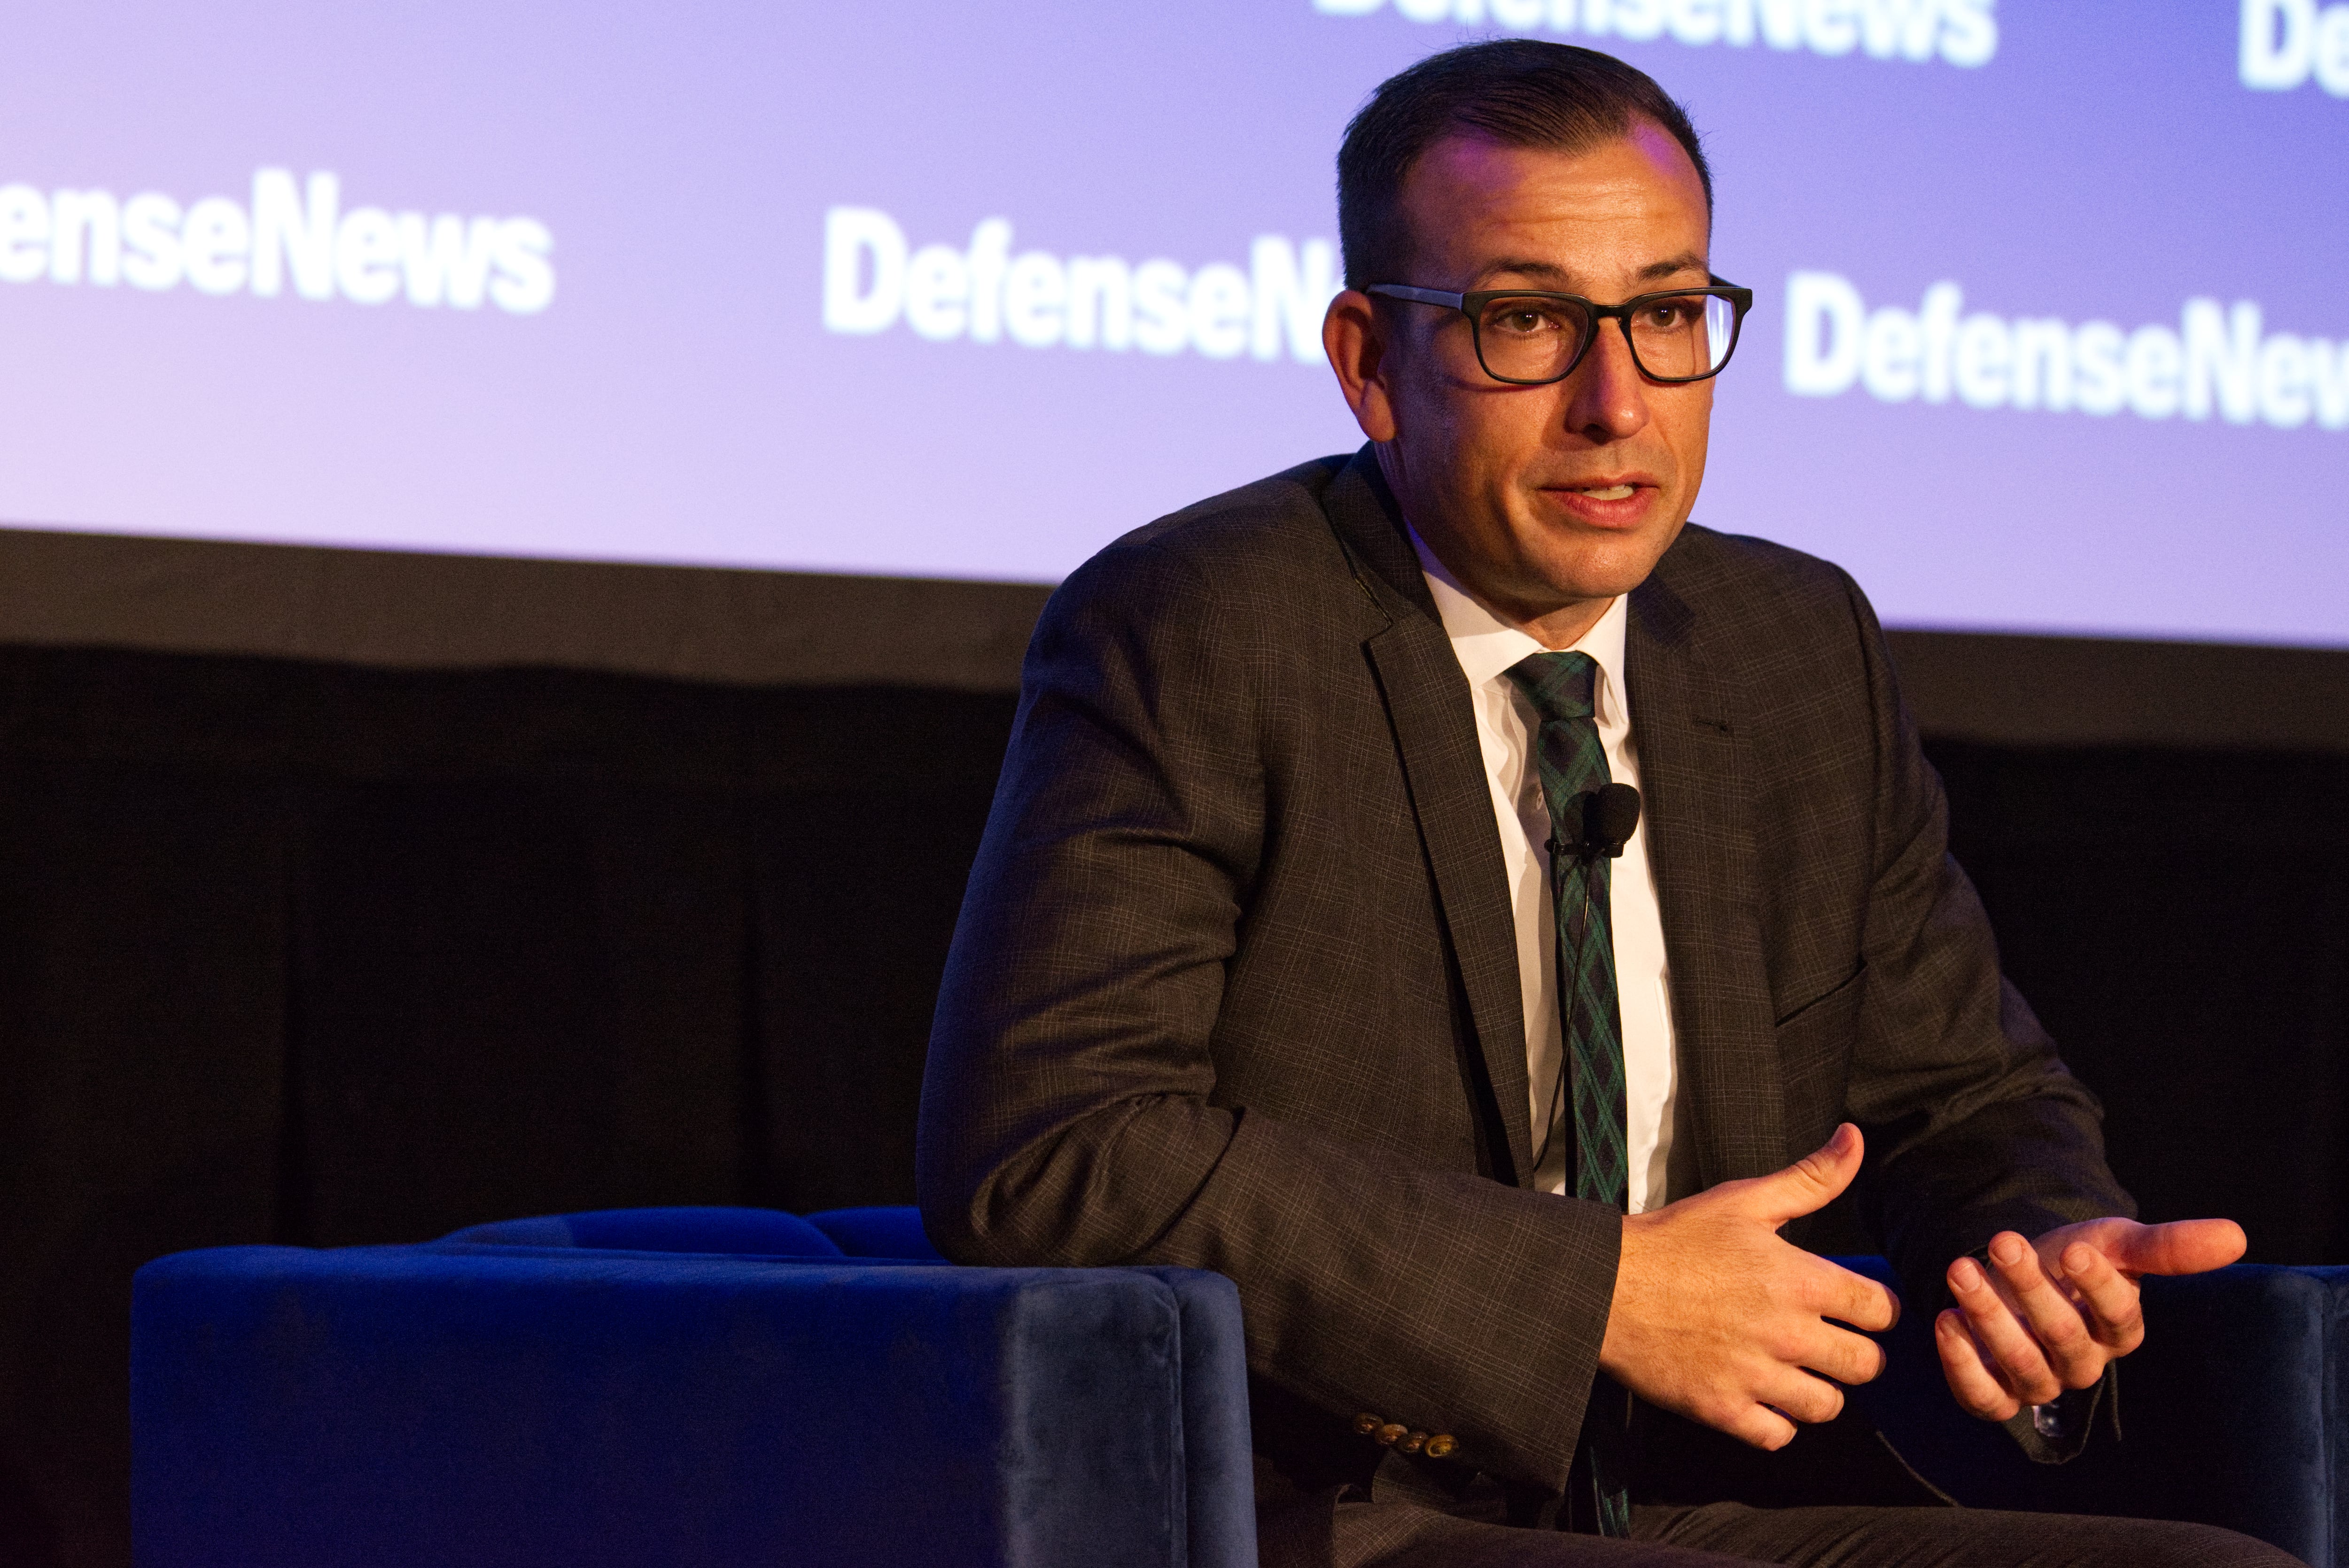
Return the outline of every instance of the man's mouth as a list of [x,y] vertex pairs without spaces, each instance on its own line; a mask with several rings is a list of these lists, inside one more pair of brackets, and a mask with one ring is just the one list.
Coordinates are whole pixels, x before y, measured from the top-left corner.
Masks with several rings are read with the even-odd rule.
[[1570,488],[1569,492],[1588,497],[1595,500],[1609,501],[1629,499],[1634,492],[1636,487],[1628,481],[1602,487]]

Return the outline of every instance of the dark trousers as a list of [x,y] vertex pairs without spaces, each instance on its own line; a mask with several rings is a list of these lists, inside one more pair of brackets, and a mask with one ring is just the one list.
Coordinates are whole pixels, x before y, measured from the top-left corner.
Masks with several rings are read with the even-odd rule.
[[1733,1503],[1634,1506],[1630,1540],[1610,1540],[1485,1522],[1413,1504],[1339,1501],[1309,1533],[1293,1531],[1297,1519],[1267,1519],[1264,1568],[1305,1568],[1299,1547],[1334,1568],[1725,1568],[1754,1563],[1799,1565],[1803,1568],[2289,1568],[2299,1561],[2263,1542],[2216,1527],[2165,1522],[1948,1508],[1826,1507],[1761,1509]]

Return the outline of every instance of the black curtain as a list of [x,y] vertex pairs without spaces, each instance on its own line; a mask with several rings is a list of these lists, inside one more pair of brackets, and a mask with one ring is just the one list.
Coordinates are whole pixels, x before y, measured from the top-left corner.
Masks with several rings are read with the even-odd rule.
[[[0,1563],[114,1568],[128,1562],[127,1302],[131,1270],[171,1250],[260,1241],[325,1245],[422,1239],[481,1220],[607,1206],[741,1202],[797,1209],[910,1201],[913,1121],[931,998],[1012,715],[1009,696],[896,689],[741,689],[535,669],[422,675],[268,660],[0,647]],[[2114,1162],[2155,1217],[2228,1212],[2249,1225],[2259,1259],[2349,1261],[2349,1217],[2337,1199],[2349,1006],[2349,758],[2000,749],[1934,745],[1951,789],[1958,852],[1982,885],[2013,974],[2107,1106]]]
[[910,1201],[914,1119],[930,1003],[1010,723],[1010,697],[903,690],[733,689],[535,670],[422,676],[272,661],[0,649],[0,1563],[127,1563],[127,1286],[135,1266],[166,1251],[252,1241],[326,1245],[415,1240],[494,1217],[636,1204],[759,1203],[797,1210]]
[[2254,1263],[2349,1263],[2349,757],[2118,749],[2013,751],[1974,746],[1928,743],[1951,796],[1952,851],[1980,888],[1999,935],[2004,967],[2058,1041],[2068,1066],[2105,1099],[2109,1158],[2150,1221],[2224,1213],[2245,1223]]

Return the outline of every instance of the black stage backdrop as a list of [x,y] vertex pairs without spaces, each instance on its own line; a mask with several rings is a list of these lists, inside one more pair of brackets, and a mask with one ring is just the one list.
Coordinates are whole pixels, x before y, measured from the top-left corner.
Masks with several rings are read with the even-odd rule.
[[[127,1300],[130,1271],[162,1252],[260,1240],[322,1245],[425,1239],[477,1221],[609,1205],[750,1202],[800,1210],[909,1200],[913,1123],[931,998],[1013,710],[1009,696],[914,689],[726,686],[543,669],[419,674],[283,660],[0,647],[0,1563],[114,1568],[128,1563]],[[2349,1012],[2349,758],[2231,752],[2023,749],[1934,743],[1953,801],[1957,853],[1982,886],[2013,975],[2108,1108],[2113,1161],[2153,1218],[2226,1212],[2246,1222],[2259,1261],[2349,1262],[2342,1128]]]

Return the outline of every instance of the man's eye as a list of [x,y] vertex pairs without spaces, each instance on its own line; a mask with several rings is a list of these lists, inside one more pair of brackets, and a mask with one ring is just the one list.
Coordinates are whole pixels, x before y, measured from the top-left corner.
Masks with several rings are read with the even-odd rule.
[[1520,335],[1532,335],[1558,330],[1559,323],[1550,314],[1535,307],[1514,307],[1496,312],[1488,321],[1488,326],[1500,332]]

